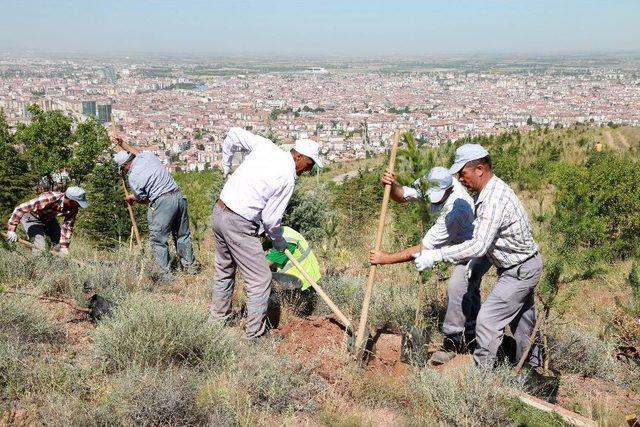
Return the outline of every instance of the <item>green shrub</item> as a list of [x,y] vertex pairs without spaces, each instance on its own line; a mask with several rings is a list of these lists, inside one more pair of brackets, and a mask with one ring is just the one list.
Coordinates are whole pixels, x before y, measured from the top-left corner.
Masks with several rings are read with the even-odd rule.
[[235,344],[227,331],[209,322],[206,311],[187,304],[160,300],[148,295],[136,294],[121,303],[112,317],[102,322],[95,331],[95,348],[99,359],[110,369],[120,369],[133,365],[144,367],[176,363],[204,368],[213,368],[223,365],[231,359],[235,349]]
[[207,420],[207,414],[198,407],[197,403],[198,385],[196,373],[183,369],[133,368],[121,372],[110,378],[109,392],[99,400],[99,407],[95,415],[95,419],[111,424],[121,425],[174,426],[185,426],[204,425]]
[[564,237],[565,244],[569,247],[582,247],[606,249],[615,257],[627,257],[637,248],[640,237],[640,188],[637,184],[636,174],[637,162],[627,157],[619,156],[612,153],[600,153],[592,155],[584,166],[565,166],[559,169],[554,180],[557,190],[555,205],[556,214],[552,222],[553,230]]
[[422,415],[429,424],[436,422],[460,426],[501,425],[507,422],[510,409],[510,401],[522,387],[522,381],[512,376],[509,367],[504,367],[492,371],[469,367],[462,372],[452,372],[445,374],[432,370],[423,370],[418,374],[415,385],[416,405],[421,409]]
[[290,200],[283,218],[283,224],[296,230],[302,234],[311,244],[320,242],[325,236],[324,224],[330,220],[329,206],[331,206],[331,195],[325,187],[317,187],[310,191],[295,190]]
[[553,357],[551,361],[554,368],[564,372],[569,372],[591,377],[599,378],[605,380],[611,380],[615,379],[617,371],[617,366],[612,356],[615,346],[613,343],[604,341],[595,336],[583,331],[571,329],[564,329],[550,335],[550,346]]

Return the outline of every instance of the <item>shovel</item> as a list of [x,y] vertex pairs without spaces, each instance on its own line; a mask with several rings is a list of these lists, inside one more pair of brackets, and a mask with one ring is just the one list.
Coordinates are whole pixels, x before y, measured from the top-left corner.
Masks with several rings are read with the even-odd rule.
[[[369,271],[367,286],[365,292],[364,299],[355,343],[356,359],[363,360],[366,355],[365,341],[366,327],[373,286],[376,270],[376,265],[371,265]],[[380,250],[391,189],[391,185],[385,185],[383,196],[382,205],[376,236],[375,245],[375,250]],[[390,155],[389,168],[390,172],[394,170],[396,157],[401,134],[399,130],[396,130],[393,137],[393,142]]]
[[284,252],[290,261],[310,284],[323,301],[327,304],[334,314],[343,325],[350,336],[354,337],[354,329],[353,324],[341,311],[324,291],[310,276],[293,256],[289,250],[286,248]]

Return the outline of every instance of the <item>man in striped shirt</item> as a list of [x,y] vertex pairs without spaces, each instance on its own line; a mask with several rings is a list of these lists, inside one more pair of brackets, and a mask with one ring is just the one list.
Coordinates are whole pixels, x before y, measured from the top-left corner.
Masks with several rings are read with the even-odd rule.
[[[455,162],[450,170],[452,174],[457,173],[460,182],[471,191],[476,192],[474,230],[472,238],[462,243],[423,252],[414,262],[419,270],[433,267],[436,262],[443,261],[454,263],[484,256],[497,268],[498,281],[481,308],[476,321],[476,336],[477,344],[474,356],[475,363],[482,366],[492,366],[496,362],[498,349],[502,341],[505,327],[509,324],[516,343],[516,359],[521,358],[535,324],[534,290],[541,276],[543,267],[538,247],[532,236],[530,223],[526,211],[512,189],[492,172],[492,166],[489,154],[482,146],[475,144],[465,144],[457,149]],[[534,367],[540,363],[539,347],[536,341],[529,355],[529,364]]]
[[[17,224],[21,222],[29,239],[35,246],[41,250],[45,250],[47,237],[55,245],[52,250],[62,254],[67,254],[71,238],[73,234],[75,221],[79,208],[88,207],[85,191],[79,187],[69,187],[64,193],[55,191],[46,192],[35,198],[21,204],[15,208],[9,220],[7,236],[10,242],[15,242],[18,238],[16,231]],[[61,227],[56,218],[61,215],[64,219]]]

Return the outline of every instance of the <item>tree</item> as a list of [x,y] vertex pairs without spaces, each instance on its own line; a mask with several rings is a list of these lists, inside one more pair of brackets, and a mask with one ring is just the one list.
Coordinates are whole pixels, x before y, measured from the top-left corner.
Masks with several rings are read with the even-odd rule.
[[121,241],[129,238],[131,226],[130,218],[125,204],[123,200],[124,195],[117,169],[117,165],[110,159],[108,162],[96,166],[85,184],[90,206],[82,211],[78,218],[79,228],[82,232],[87,234],[100,248],[109,248],[117,246]]
[[28,165],[15,149],[13,145],[14,141],[13,136],[10,132],[3,109],[0,109],[0,218],[4,224],[15,206],[25,198],[29,194],[33,176],[28,169]]
[[31,170],[37,178],[44,177],[53,183],[53,175],[66,167],[68,162],[72,155],[72,144],[71,119],[59,111],[44,112],[38,105],[32,105],[27,108],[33,120],[29,125],[22,123],[18,124],[15,136],[15,143],[24,145],[25,149],[24,156],[28,162]]
[[81,123],[80,123],[70,139],[73,141],[74,150],[71,158],[69,161],[67,170],[70,176],[70,179],[78,185],[83,185],[87,177],[95,167],[99,157],[109,147],[110,141],[106,129],[98,122],[96,118],[92,117]]

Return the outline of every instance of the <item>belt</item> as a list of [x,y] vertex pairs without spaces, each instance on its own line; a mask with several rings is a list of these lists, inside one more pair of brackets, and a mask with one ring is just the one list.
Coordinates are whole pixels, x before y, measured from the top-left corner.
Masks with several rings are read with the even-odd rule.
[[224,210],[227,211],[231,212],[235,214],[235,212],[231,209],[220,199],[218,199],[216,203],[216,204]]
[[507,270],[514,268],[523,264],[539,255],[539,251],[537,251],[522,261],[518,263],[505,268],[497,269],[499,274]]
[[156,198],[156,199],[164,196],[173,194],[178,193],[180,192],[180,188],[176,188],[172,190],[171,190],[161,194],[161,195]]

